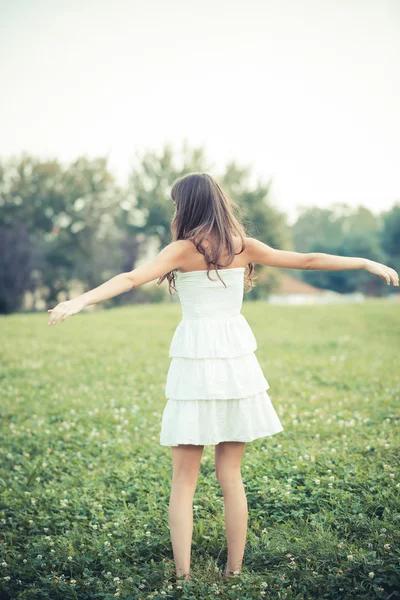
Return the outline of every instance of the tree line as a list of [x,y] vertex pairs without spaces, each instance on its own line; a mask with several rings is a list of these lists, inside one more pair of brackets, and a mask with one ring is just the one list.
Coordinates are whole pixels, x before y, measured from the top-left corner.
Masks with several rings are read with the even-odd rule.
[[[348,256],[363,256],[400,270],[400,202],[377,216],[363,206],[353,209],[345,204],[335,204],[330,208],[302,207],[295,223],[289,227],[286,214],[273,205],[271,198],[271,181],[249,185],[250,168],[237,165],[234,161],[229,162],[220,174],[206,158],[203,148],[189,148],[185,141],[179,160],[168,143],[160,152],[146,151],[137,157],[137,163],[131,169],[125,186],[119,185],[108,167],[106,157],[93,158],[81,157],[64,166],[57,160],[44,160],[27,154],[0,160],[0,313],[7,314],[24,309],[24,297],[28,291],[35,297],[34,309],[38,306],[53,307],[60,299],[60,295],[67,297],[78,283],[85,290],[92,289],[118,273],[130,270],[151,251],[156,251],[171,242],[170,225],[174,209],[169,190],[177,178],[191,172],[211,172],[237,203],[248,234],[276,248],[307,252],[323,252]],[[389,293],[381,279],[370,277],[367,272],[295,271],[294,275],[318,287],[344,292],[359,290],[368,295],[382,296]],[[165,299],[165,290],[156,286],[143,286],[103,303],[106,307],[135,302],[153,302]],[[260,291],[271,291],[278,281],[275,275],[261,280],[247,296],[250,300],[259,297]]]

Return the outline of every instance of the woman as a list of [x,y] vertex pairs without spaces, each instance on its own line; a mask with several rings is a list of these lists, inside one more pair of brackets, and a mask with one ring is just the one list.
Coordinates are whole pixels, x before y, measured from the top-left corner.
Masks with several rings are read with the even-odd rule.
[[176,181],[171,191],[176,210],[171,224],[172,242],[161,250],[154,260],[131,271],[119,274],[101,285],[71,300],[63,302],[49,310],[49,325],[61,323],[87,306],[98,303],[157,279],[159,284],[167,277],[170,291],[177,290],[182,307],[182,317],[170,345],[171,362],[166,384],[167,403],[163,412],[160,443],[171,447],[173,471],[169,510],[169,525],[177,575],[189,580],[193,518],[192,504],[204,445],[214,444],[216,475],[223,491],[228,552],[225,576],[237,575],[241,571],[247,532],[247,501],[241,477],[240,464],[246,442],[284,431],[266,390],[270,388],[254,353],[257,346],[255,338],[241,310],[245,280],[251,287],[255,264],[289,269],[338,270],[364,269],[397,286],[400,278],[395,270],[382,264],[360,257],[347,257],[318,253],[301,253],[275,249],[254,238],[248,237],[242,224],[235,214],[235,204],[212,177],[205,173],[192,173]]

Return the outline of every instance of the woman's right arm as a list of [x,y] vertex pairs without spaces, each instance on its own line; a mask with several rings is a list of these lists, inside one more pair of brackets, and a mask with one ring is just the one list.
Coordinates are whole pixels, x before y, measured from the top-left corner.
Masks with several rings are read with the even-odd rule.
[[399,278],[398,274],[394,269],[382,264],[368,259],[357,257],[349,257],[320,253],[300,253],[292,251],[278,250],[273,248],[254,238],[245,238],[248,261],[268,266],[291,269],[310,270],[327,270],[331,271],[340,270],[349,270],[364,269],[379,276],[390,284],[391,280],[395,286],[399,286]]
[[175,269],[181,267],[188,252],[188,247],[192,245],[187,240],[178,240],[171,243],[161,250],[152,262],[138,267],[129,272],[120,273],[97,287],[74,298],[60,303],[54,308],[48,310],[49,316],[49,320],[48,325],[54,325],[59,322],[63,323],[68,317],[78,313],[87,306],[98,303],[116,296],[154,280]]

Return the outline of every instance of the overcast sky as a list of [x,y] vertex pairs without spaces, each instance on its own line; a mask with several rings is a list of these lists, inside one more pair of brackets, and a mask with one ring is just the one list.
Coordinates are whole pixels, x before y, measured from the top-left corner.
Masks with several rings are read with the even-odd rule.
[[3,159],[24,151],[46,158],[56,157],[65,163],[85,154],[93,157],[108,154],[110,168],[122,184],[137,153],[159,149],[168,141],[178,154],[185,138],[190,146],[204,146],[209,161],[219,170],[231,159],[251,168],[253,180],[272,181],[273,202],[293,219],[297,204],[327,206],[336,201],[365,205],[375,212],[388,208],[400,198],[400,0],[215,0],[95,0],[46,1],[42,0],[0,0],[0,82],[0,154]]

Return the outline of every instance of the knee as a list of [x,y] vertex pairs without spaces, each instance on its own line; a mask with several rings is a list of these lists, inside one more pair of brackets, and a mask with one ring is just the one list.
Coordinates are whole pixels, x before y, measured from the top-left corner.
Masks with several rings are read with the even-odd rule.
[[240,468],[219,469],[217,467],[215,471],[216,475],[216,478],[222,490],[227,489],[231,487],[237,486],[238,484],[242,482],[241,473]]
[[173,473],[172,478],[172,485],[178,486],[184,490],[192,490],[196,488],[197,482],[197,473],[187,472],[183,471],[178,471]]

